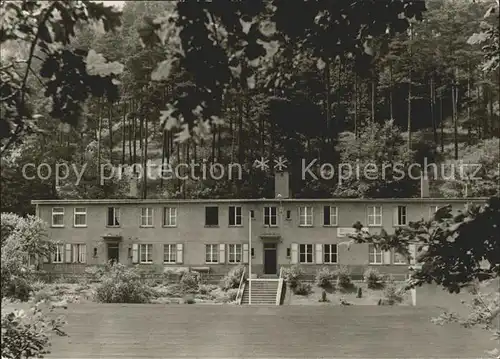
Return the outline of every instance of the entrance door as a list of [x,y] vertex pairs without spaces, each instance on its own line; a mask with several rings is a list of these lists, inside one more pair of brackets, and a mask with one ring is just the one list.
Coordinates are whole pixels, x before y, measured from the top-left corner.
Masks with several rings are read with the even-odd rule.
[[111,261],[111,263],[118,263],[119,261],[119,244],[113,243],[109,243],[107,244],[108,262]]
[[264,274],[277,274],[277,244],[273,243],[265,243],[264,246]]

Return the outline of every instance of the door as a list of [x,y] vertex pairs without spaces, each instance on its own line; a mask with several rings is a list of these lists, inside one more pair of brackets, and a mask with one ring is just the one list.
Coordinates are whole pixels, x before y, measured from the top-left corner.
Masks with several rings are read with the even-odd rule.
[[274,243],[265,243],[264,246],[264,274],[277,274],[277,245]]
[[108,262],[115,263],[119,263],[119,244],[112,243],[108,243],[107,245],[108,261]]

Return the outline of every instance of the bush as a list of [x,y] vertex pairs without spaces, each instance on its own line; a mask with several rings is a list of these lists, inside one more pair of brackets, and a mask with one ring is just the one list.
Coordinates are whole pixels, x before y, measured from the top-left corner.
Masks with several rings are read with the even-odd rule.
[[329,300],[327,298],[327,294],[325,290],[323,290],[319,302],[329,302]]
[[102,278],[102,283],[97,287],[95,299],[100,302],[107,303],[148,303],[154,294],[152,289],[142,283],[140,276],[135,268],[128,268],[121,264],[117,263],[110,268],[109,272],[106,272]]
[[311,293],[312,289],[310,284],[308,283],[298,282],[294,288],[294,294],[299,295],[308,295]]
[[238,288],[232,288],[234,289],[229,289],[227,292],[227,298],[229,302],[234,302],[236,300],[238,293]]
[[185,273],[188,272],[188,268],[174,268],[166,267],[163,272],[164,278],[167,282],[173,282],[171,281],[179,282],[182,278]]
[[242,265],[238,265],[230,270],[229,272],[221,281],[220,287],[224,290],[226,291],[230,289],[239,288],[241,277],[245,269],[246,268]]
[[51,352],[47,349],[50,345],[49,341],[51,332],[55,332],[59,335],[65,335],[61,328],[64,324],[61,317],[54,319],[47,316],[41,309],[41,304],[35,304],[27,313],[22,310],[9,311],[4,309],[4,301],[2,301],[1,330],[1,357],[7,359],[30,358],[40,358]]
[[192,304],[196,303],[196,301],[193,295],[188,295],[184,297],[184,304]]
[[368,268],[364,273],[364,280],[366,284],[367,282],[367,287],[370,289],[380,289],[384,287],[385,283],[385,277],[381,274],[380,274],[378,270],[372,268]]
[[297,264],[290,267],[284,268],[283,273],[283,277],[284,279],[289,285],[292,289],[296,287],[299,284],[300,278],[304,273],[303,268],[299,265]]
[[337,278],[337,287],[344,289],[348,289],[353,287],[350,276],[350,272],[348,268],[345,266],[340,266],[342,267],[338,268],[335,274]]
[[330,288],[334,287],[335,273],[326,267],[324,267],[317,271],[316,276],[316,285],[321,288]]
[[207,295],[209,294],[216,289],[217,289],[217,286],[214,285],[200,284],[198,290],[201,295]]
[[362,289],[363,288],[359,287],[358,286],[357,293],[356,297],[358,298],[362,298]]
[[190,272],[185,272],[182,276],[180,280],[180,284],[182,288],[186,291],[197,291],[199,286],[199,277],[198,273]]
[[403,302],[403,292],[399,289],[397,288],[396,284],[392,278],[390,278],[390,279],[387,283],[384,290],[384,302],[388,304],[388,305],[392,305]]

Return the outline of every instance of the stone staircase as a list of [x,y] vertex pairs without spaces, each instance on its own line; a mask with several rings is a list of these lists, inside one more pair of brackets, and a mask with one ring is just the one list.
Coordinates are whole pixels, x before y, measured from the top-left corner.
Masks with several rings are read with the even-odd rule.
[[[276,298],[279,285],[279,280],[277,279],[275,280],[252,280],[252,297],[251,304],[268,305],[276,305]],[[245,286],[241,303],[243,305],[249,305],[249,285],[248,280],[245,284]]]

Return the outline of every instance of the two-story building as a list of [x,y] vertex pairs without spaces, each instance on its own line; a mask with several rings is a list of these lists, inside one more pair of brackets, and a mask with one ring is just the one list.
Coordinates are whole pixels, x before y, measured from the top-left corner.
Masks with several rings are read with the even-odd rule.
[[368,244],[341,245],[354,230],[352,225],[359,221],[367,232],[377,233],[383,228],[390,233],[399,226],[405,226],[411,221],[430,218],[439,207],[450,204],[456,212],[469,203],[485,203],[483,198],[464,198],[458,199],[425,197],[426,190],[422,190],[422,198],[385,199],[289,199],[287,173],[276,175],[276,197],[272,199],[193,199],[187,200],[151,199],[42,200],[34,200],[37,215],[50,225],[49,236],[58,243],[56,252],[45,260],[45,269],[61,272],[79,272],[89,265],[101,265],[111,260],[125,264],[135,264],[157,271],[163,271],[165,267],[185,267],[217,274],[225,273],[233,266],[240,263],[247,264],[251,258],[253,273],[271,275],[279,273],[279,267],[300,263],[309,272],[314,272],[321,266],[347,265],[355,276],[361,274],[367,266],[377,266],[382,273],[407,274],[409,263],[397,253],[380,251]]

